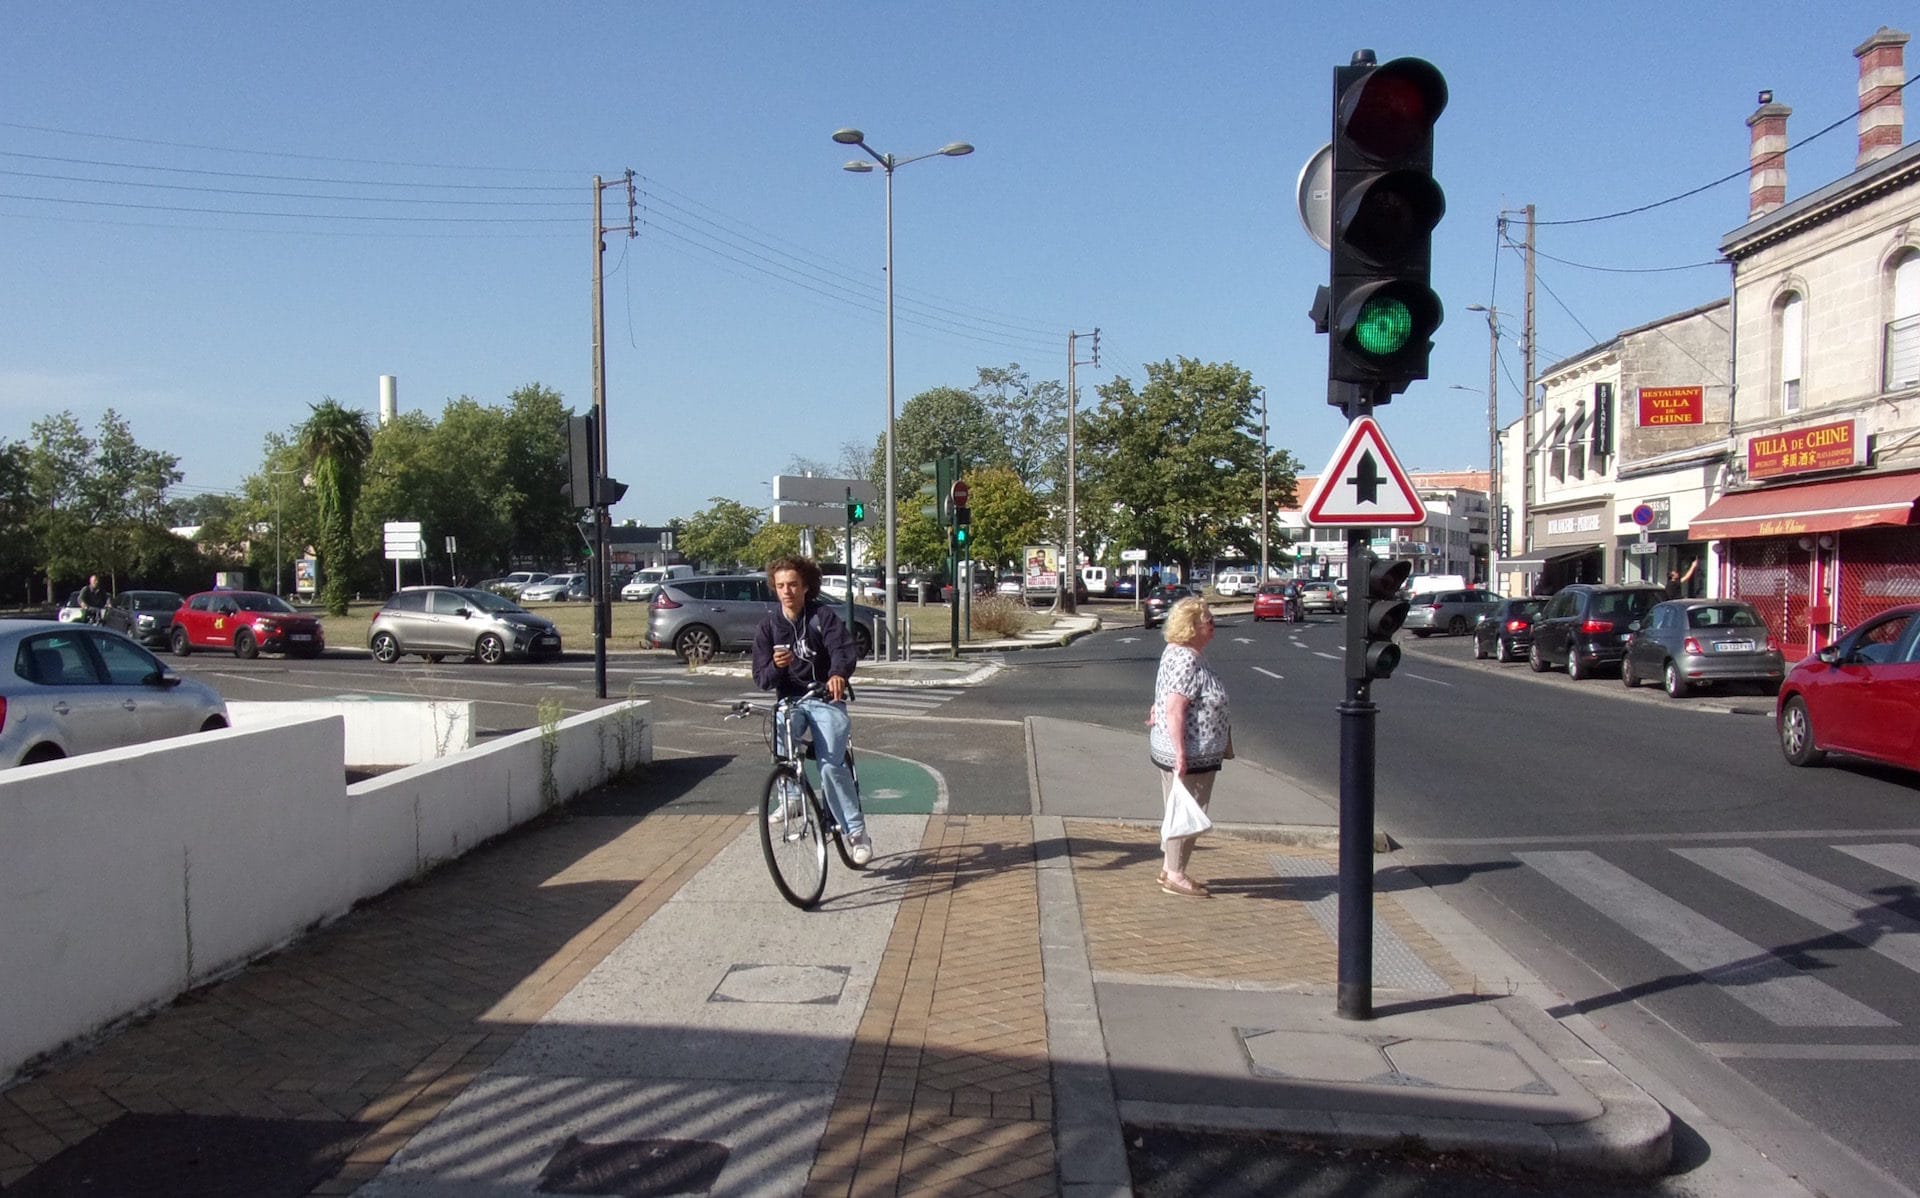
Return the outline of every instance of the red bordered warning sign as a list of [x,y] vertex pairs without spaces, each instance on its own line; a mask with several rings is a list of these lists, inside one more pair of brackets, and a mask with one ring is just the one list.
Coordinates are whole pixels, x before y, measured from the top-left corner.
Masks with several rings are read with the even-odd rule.
[[1376,422],[1369,416],[1351,422],[1327,469],[1319,476],[1304,508],[1305,522],[1311,526],[1363,526],[1425,523],[1427,512]]

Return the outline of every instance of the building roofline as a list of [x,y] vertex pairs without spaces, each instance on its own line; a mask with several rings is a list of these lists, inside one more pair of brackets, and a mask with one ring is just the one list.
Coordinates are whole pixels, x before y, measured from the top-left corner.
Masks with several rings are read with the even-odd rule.
[[1535,381],[1543,380],[1584,360],[1599,355],[1617,347],[1627,337],[1643,333],[1661,326],[1690,318],[1729,305],[1727,297],[1720,298],[1619,331],[1610,338],[1564,358],[1540,370]]
[[1899,177],[1907,173],[1920,178],[1920,141],[1915,141],[1767,214],[1751,220],[1722,236],[1720,247],[1723,256],[1736,258],[1786,234],[1795,225],[1823,218],[1845,201],[1871,198],[1870,193],[1902,185],[1912,180]]

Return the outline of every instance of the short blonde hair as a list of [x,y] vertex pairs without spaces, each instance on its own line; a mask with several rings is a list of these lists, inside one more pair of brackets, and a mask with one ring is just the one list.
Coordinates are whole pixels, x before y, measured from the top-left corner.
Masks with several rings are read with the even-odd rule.
[[1206,602],[1198,597],[1189,597],[1176,602],[1169,611],[1164,622],[1164,636],[1166,641],[1187,646],[1198,638],[1201,627],[1214,623],[1214,615]]

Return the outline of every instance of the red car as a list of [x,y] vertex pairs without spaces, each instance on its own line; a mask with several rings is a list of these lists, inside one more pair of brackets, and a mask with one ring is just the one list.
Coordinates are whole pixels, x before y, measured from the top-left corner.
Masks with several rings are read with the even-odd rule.
[[1297,583],[1268,582],[1260,586],[1254,597],[1252,618],[1257,622],[1268,619],[1287,621],[1300,619],[1300,604]]
[[1920,604],[1906,604],[1878,613],[1836,642],[1791,668],[1779,693],[1776,720],[1782,751],[1789,762],[1798,766],[1818,764],[1828,752],[1838,752],[1920,771]]
[[255,591],[216,590],[190,595],[174,615],[170,642],[173,654],[184,657],[196,649],[225,649],[242,658],[254,658],[263,650],[305,657],[317,657],[324,648],[324,634],[319,618],[300,612],[278,596]]

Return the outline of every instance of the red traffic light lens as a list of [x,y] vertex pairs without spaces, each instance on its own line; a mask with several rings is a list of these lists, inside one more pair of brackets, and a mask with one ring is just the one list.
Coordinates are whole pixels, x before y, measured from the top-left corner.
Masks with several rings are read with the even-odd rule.
[[1374,159],[1384,161],[1400,157],[1417,146],[1427,136],[1449,99],[1444,78],[1431,64],[1420,59],[1402,58],[1381,65],[1347,93],[1342,106],[1341,123],[1352,143]]
[[1445,211],[1444,194],[1431,176],[1412,171],[1395,171],[1379,176],[1352,197],[1349,210],[1338,213],[1337,234],[1344,243],[1377,262],[1396,260],[1413,250],[1437,226]]

